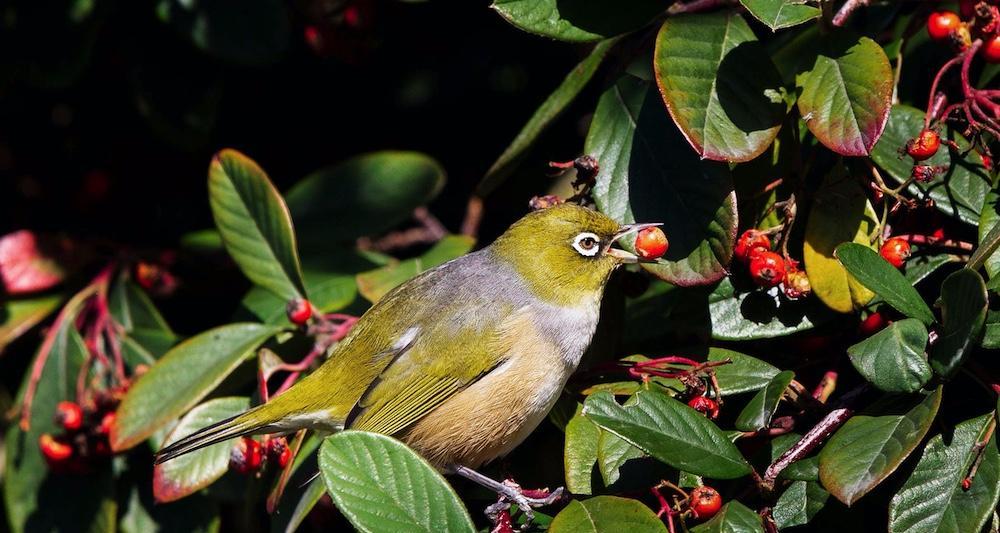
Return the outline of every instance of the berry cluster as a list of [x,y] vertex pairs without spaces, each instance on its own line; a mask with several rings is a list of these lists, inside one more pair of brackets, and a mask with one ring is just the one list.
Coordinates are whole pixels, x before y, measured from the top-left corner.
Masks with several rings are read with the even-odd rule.
[[229,465],[230,469],[244,475],[253,475],[262,470],[268,464],[275,465],[277,469],[282,470],[290,463],[293,456],[293,451],[288,445],[286,437],[265,437],[264,445],[249,437],[241,437],[231,449]]
[[126,390],[116,390],[96,394],[92,400],[80,404],[70,401],[59,402],[56,407],[55,422],[63,432],[57,435],[47,434],[40,435],[38,444],[43,457],[52,472],[68,474],[84,474],[92,471],[94,464],[112,455],[108,437],[116,416],[115,411]]
[[767,232],[751,229],[744,232],[738,239],[734,249],[734,257],[740,262],[747,265],[750,276],[756,285],[767,288],[773,287],[783,284],[783,293],[790,299],[802,298],[812,292],[808,277],[804,271],[799,270],[797,262],[772,251],[770,239]]
[[995,0],[977,2],[976,0],[960,0],[961,17],[952,11],[941,11],[932,13],[927,20],[927,31],[932,40],[950,43],[959,51],[970,48],[974,38],[982,38],[983,42],[980,53],[984,60],[990,63],[1000,63],[1000,18]]

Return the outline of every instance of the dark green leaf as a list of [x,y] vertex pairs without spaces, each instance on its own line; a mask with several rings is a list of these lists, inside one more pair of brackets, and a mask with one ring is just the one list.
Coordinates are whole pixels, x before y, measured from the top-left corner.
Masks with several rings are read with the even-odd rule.
[[178,32],[186,36],[198,48],[220,59],[246,65],[258,66],[270,64],[279,59],[283,51],[287,48],[290,34],[289,15],[286,11],[284,2],[277,0],[260,0],[250,3],[237,6],[224,2],[189,2],[182,0],[160,0],[155,7],[159,19],[169,24]]
[[598,443],[597,464],[605,486],[610,486],[618,481],[621,476],[621,469],[628,460],[644,457],[644,452],[611,432],[601,430]]
[[967,267],[973,270],[978,270],[980,266],[984,266],[990,278],[994,278],[1000,274],[1000,254],[996,253],[997,248],[1000,247],[1000,200],[1000,194],[995,190],[991,190],[985,199],[980,216],[978,230],[979,244],[967,263]]
[[337,242],[349,242],[359,237],[383,233],[409,218],[414,209],[429,202],[438,194],[445,182],[445,172],[438,162],[423,153],[407,151],[381,151],[359,155],[333,166],[319,170],[307,176],[287,192],[286,201],[293,215],[298,236],[303,246],[322,250]]
[[624,33],[640,27],[666,8],[665,4],[651,0],[638,0],[630,3],[626,10],[612,0],[495,0],[492,6],[500,15],[514,26],[531,33],[560,40],[578,42],[594,41]]
[[[170,502],[187,496],[211,484],[227,472],[234,438],[198,450],[153,467],[153,498],[159,503]],[[248,397],[224,397],[210,400],[190,410],[173,428],[163,442],[164,446],[191,434],[198,430],[246,411],[251,405]]]
[[794,378],[794,373],[790,371],[783,371],[775,376],[770,382],[753,397],[739,415],[735,423],[736,428],[745,431],[758,431],[769,426],[771,418],[774,414],[785,391]]
[[[323,313],[331,313],[342,309],[354,301],[357,293],[357,287],[354,275],[342,274],[325,274],[306,271],[304,275],[310,298],[310,302],[315,309]],[[254,287],[244,295],[240,305],[263,322],[271,324],[289,324],[286,309],[287,302],[267,291],[258,287]]]
[[427,532],[448,531],[475,531],[472,521],[455,492],[435,469],[414,452],[398,441],[384,435],[355,431],[344,431],[329,438],[322,444],[319,457],[320,470],[327,489],[337,507],[359,531],[370,532],[423,531]]
[[0,301],[0,354],[7,345],[19,337],[44,319],[57,308],[62,299],[61,295],[48,295],[35,298]]
[[850,156],[867,156],[884,130],[889,114],[893,92],[893,73],[885,53],[879,45],[867,37],[856,38],[843,34],[826,37],[812,67],[800,75],[797,83],[802,89],[797,103],[799,110],[810,131],[827,147],[840,154]]
[[694,474],[721,479],[740,477],[749,473],[749,466],[734,445],[719,428],[701,414],[682,403],[664,394],[653,391],[640,391],[623,406],[619,405],[610,393],[598,393],[587,398],[582,414],[604,429],[613,433],[667,464]]
[[918,319],[908,318],[893,323],[881,331],[847,349],[852,363],[857,371],[871,383],[880,389],[889,392],[915,392],[928,382],[932,374],[924,352],[928,339],[928,333],[926,328]]
[[695,151],[704,158],[721,161],[738,162],[749,161],[759,155],[774,141],[786,110],[780,93],[781,83],[779,75],[766,53],[743,18],[736,11],[720,11],[715,13],[668,17],[663,24],[656,39],[654,62],[657,84],[671,116]]
[[597,461],[598,446],[601,430],[592,422],[579,414],[580,407],[578,403],[578,413],[566,424],[565,431],[564,466],[567,490],[574,494],[586,495],[592,493],[592,478],[594,466]]
[[988,310],[986,322],[984,326],[984,334],[981,342],[982,348],[995,349],[1000,349],[1000,312]]
[[228,149],[215,154],[209,169],[209,198],[215,223],[222,236],[226,249],[247,277],[254,283],[272,292],[286,301],[306,295],[289,211],[280,195],[261,168],[246,156],[234,150]]
[[929,354],[930,363],[935,372],[944,377],[950,377],[961,365],[967,355],[978,346],[982,338],[987,313],[988,299],[985,283],[977,272],[969,269],[961,269],[948,276],[942,284],[940,300],[943,328],[937,341],[931,348]]
[[178,344],[144,374],[130,389],[119,407],[110,436],[111,447],[116,451],[128,449],[142,442],[170,421],[194,406],[207,395],[263,342],[281,330],[279,327],[252,323],[235,323],[209,330]]
[[926,434],[937,413],[941,400],[941,386],[936,391],[927,395],[919,404],[903,414],[888,414],[879,416],[857,415],[850,419],[833,435],[820,454],[820,478],[824,487],[841,501],[849,506],[867,493],[889,476],[917,446]]
[[420,273],[463,255],[471,250],[475,243],[472,237],[461,235],[452,235],[446,237],[437,243],[422,256],[388,265],[362,274],[358,274],[356,278],[358,289],[362,296],[372,302],[376,302],[392,289]]
[[124,278],[120,278],[111,288],[108,298],[108,303],[112,316],[124,329],[126,334],[154,357],[159,357],[177,342],[178,338],[156,308],[145,292],[133,283]]
[[[978,224],[980,211],[984,199],[991,188],[991,179],[974,152],[963,159],[960,152],[947,149],[943,146],[936,154],[922,163],[929,165],[947,167],[947,171],[938,175],[928,183],[913,183],[909,190],[916,193],[924,191],[933,199],[938,210],[971,224]],[[923,127],[924,111],[908,106],[896,105],[892,109],[884,135],[872,150],[871,158],[897,182],[903,182],[911,177],[912,159],[899,155],[899,150],[905,147],[906,142],[917,135]],[[969,148],[969,142],[956,132],[947,129],[943,136],[955,142],[963,152]]]
[[811,5],[794,0],[741,0],[742,4],[754,17],[767,26],[773,31],[798,25],[814,19],[820,16],[820,9]]
[[755,391],[765,387],[780,372],[777,368],[764,361],[741,353],[726,349],[712,347],[709,352],[708,361],[720,361],[728,359],[732,363],[714,367],[715,374],[720,388],[720,392],[723,396]]
[[586,142],[585,152],[597,158],[600,168],[592,194],[600,210],[620,222],[661,222],[671,244],[661,264],[643,266],[660,278],[680,286],[709,284],[725,276],[736,235],[736,207],[732,181],[727,167],[718,163],[702,161],[690,150],[677,128],[663,111],[656,89],[650,83],[626,75],[601,95]]
[[826,504],[829,494],[819,483],[811,481],[794,481],[779,498],[772,511],[772,515],[779,530],[792,527],[808,524],[812,519]]
[[877,252],[865,246],[854,243],[846,243],[837,247],[836,256],[850,273],[862,284],[876,293],[887,303],[905,315],[918,319],[926,325],[932,324],[935,320],[933,313],[919,294],[899,271],[879,256]]
[[484,197],[490,194],[517,166],[540,135],[573,101],[592,78],[608,53],[616,43],[618,39],[609,39],[597,43],[589,55],[575,67],[539,107],[510,144],[488,170],[476,190],[477,196]]
[[[153,500],[150,488],[146,482],[132,485],[127,501],[120,511],[119,529],[120,533],[218,533],[220,528],[220,519],[218,506],[214,500],[202,494],[194,495],[168,505],[159,505]],[[149,467],[147,462],[144,466]]]
[[712,519],[691,529],[691,533],[763,533],[763,526],[759,515],[738,501],[734,500],[725,505]]
[[300,499],[297,503],[288,521],[286,528],[284,529],[285,533],[294,533],[305,520],[310,512],[326,493],[326,488],[323,480],[317,477],[311,480],[308,484]]
[[967,475],[976,455],[973,447],[986,438],[994,422],[992,413],[957,424],[948,442],[938,435],[930,439],[917,466],[898,493],[894,496],[889,507],[889,532],[918,531],[932,533],[959,533],[980,531],[996,506],[1000,492],[1000,453],[997,449],[996,438],[992,435],[983,453],[983,457],[969,490],[963,490],[962,481]]
[[708,305],[712,323],[711,334],[715,340],[751,340],[778,337],[812,329],[815,325],[827,320],[834,315],[811,299],[793,301],[757,290],[737,292],[728,276],[719,283],[708,297]]
[[599,533],[611,531],[627,531],[631,533],[666,533],[666,527],[650,509],[637,500],[611,496],[600,496],[583,501],[573,501],[554,518],[548,529],[551,533]]

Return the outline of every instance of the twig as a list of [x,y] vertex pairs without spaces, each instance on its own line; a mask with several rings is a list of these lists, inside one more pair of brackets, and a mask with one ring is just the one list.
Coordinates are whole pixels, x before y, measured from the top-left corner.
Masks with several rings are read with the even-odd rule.
[[842,27],[846,22],[848,18],[852,15],[854,11],[860,7],[868,5],[869,0],[847,0],[837,12],[832,19],[832,25],[836,27]]

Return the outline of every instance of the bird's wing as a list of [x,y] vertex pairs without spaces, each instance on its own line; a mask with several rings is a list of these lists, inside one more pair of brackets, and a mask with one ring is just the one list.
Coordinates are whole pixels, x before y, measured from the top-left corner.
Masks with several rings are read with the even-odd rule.
[[526,307],[507,313],[491,324],[476,326],[472,319],[459,326],[452,323],[437,324],[434,328],[418,337],[411,348],[386,367],[361,398],[347,420],[347,427],[392,435],[405,428],[431,411],[453,395],[477,381],[506,360],[512,344],[519,336],[519,330],[530,316]]

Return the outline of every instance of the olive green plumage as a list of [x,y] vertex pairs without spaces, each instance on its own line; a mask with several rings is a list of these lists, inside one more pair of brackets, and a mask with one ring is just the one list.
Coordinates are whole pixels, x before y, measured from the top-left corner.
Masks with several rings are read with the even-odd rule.
[[588,344],[596,327],[603,289],[616,267],[635,258],[609,246],[626,229],[602,214],[578,206],[565,204],[527,214],[489,246],[423,273],[389,292],[362,316],[347,337],[333,348],[326,362],[308,377],[268,403],[173,443],[158,454],[158,462],[241,434],[294,431],[305,427],[326,431],[354,428],[398,436],[442,469],[457,464],[474,466],[508,452],[526,436],[548,412]]

